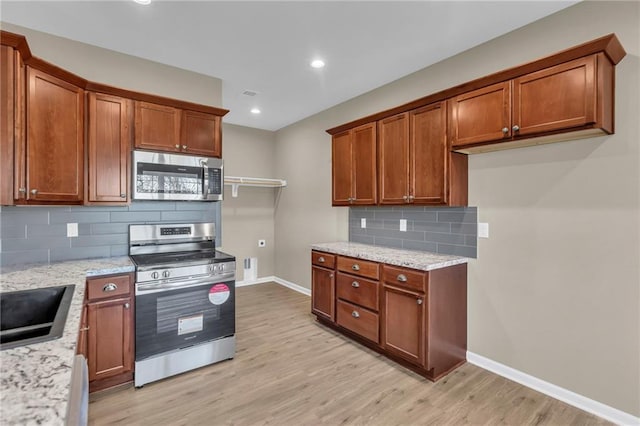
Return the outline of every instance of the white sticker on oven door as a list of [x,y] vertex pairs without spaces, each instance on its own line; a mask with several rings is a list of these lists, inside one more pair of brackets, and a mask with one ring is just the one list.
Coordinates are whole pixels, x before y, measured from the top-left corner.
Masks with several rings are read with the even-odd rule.
[[186,334],[195,332],[203,330],[203,314],[198,315],[194,316],[179,318],[178,321],[178,335]]
[[221,305],[229,299],[230,295],[230,288],[225,284],[222,283],[213,285],[209,292],[209,300],[212,304],[217,305]]

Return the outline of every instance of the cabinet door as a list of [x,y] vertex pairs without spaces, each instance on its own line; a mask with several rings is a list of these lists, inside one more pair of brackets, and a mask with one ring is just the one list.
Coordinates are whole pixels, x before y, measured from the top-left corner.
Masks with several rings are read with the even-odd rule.
[[376,123],[369,123],[352,130],[352,140],[353,196],[355,199],[352,204],[367,205],[374,205],[377,200],[377,183],[376,154]]
[[75,202],[82,201],[84,176],[84,113],[83,90],[76,86],[37,70],[27,67],[28,78],[27,115],[27,148],[26,152],[27,166],[27,200],[42,201]]
[[325,318],[331,321],[335,321],[335,279],[333,271],[313,266],[312,269],[312,313]]
[[413,363],[421,366],[425,366],[425,348],[426,342],[425,329],[425,306],[423,294],[384,285],[383,292],[382,346],[389,352],[399,356]]
[[82,310],[79,333],[78,337],[76,354],[82,355],[87,359],[88,353],[87,347],[88,319],[88,307],[85,305]]
[[513,129],[519,128],[514,132],[514,136],[554,131],[587,125],[596,121],[596,59],[595,55],[568,62],[514,79],[513,90],[514,107]]
[[216,157],[221,158],[221,140],[220,117],[215,115],[192,111],[182,111],[181,136],[181,150],[190,154]]
[[511,82],[507,81],[469,92],[458,96],[450,100],[449,129],[452,147],[454,147],[492,141],[496,141],[511,138]]
[[143,149],[177,152],[180,152],[180,129],[181,111],[175,108],[146,102],[135,101],[135,147]]
[[446,114],[445,101],[410,112],[410,201],[417,204],[443,204],[447,203],[448,167],[448,161],[449,151],[447,146],[446,121]]
[[89,381],[105,378],[132,371],[134,355],[133,350],[133,318],[131,306],[132,301],[130,297],[88,304],[88,321],[89,325],[88,340],[88,353]]
[[379,200],[381,204],[403,204],[409,201],[408,189],[409,185],[409,113],[402,113],[378,122],[379,185]]
[[352,135],[351,131],[347,131],[332,136],[332,205],[336,206],[343,205],[349,205],[352,199],[352,178],[353,174],[352,165],[352,145],[351,141]]
[[14,117],[15,107],[15,52],[13,48],[4,45],[0,47],[0,205],[9,205],[13,204],[14,176],[14,127],[15,121]]
[[128,162],[131,143],[131,123],[132,101],[123,98],[96,93],[88,93],[89,104],[88,121],[88,202],[109,202],[126,203],[128,199]]

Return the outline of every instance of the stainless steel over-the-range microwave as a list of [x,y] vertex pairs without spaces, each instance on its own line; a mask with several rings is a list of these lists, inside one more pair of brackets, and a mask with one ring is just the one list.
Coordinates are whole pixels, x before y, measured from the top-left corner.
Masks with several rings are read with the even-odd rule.
[[133,151],[133,174],[132,178],[133,186],[133,199],[140,200],[159,200],[214,201],[223,200],[223,161],[218,158],[171,154],[167,153],[140,151]]

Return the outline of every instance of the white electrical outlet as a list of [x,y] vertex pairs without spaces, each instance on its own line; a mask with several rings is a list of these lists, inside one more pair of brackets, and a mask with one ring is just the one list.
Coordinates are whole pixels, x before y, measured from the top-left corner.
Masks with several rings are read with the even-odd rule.
[[361,218],[361,228],[366,228],[366,218]]
[[489,238],[489,224],[487,223],[478,223],[478,237],[481,238]]
[[67,223],[67,237],[78,237],[78,223]]
[[402,232],[406,232],[407,230],[407,220],[405,219],[400,219],[399,230]]
[[262,239],[258,240],[258,247],[266,247],[266,241],[267,240]]

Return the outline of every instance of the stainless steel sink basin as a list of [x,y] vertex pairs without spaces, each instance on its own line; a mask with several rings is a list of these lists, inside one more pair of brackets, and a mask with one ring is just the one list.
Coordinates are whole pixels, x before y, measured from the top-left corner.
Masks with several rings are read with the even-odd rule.
[[8,349],[35,343],[56,339],[62,336],[75,285],[48,287],[36,289],[5,292],[0,293],[0,350]]

